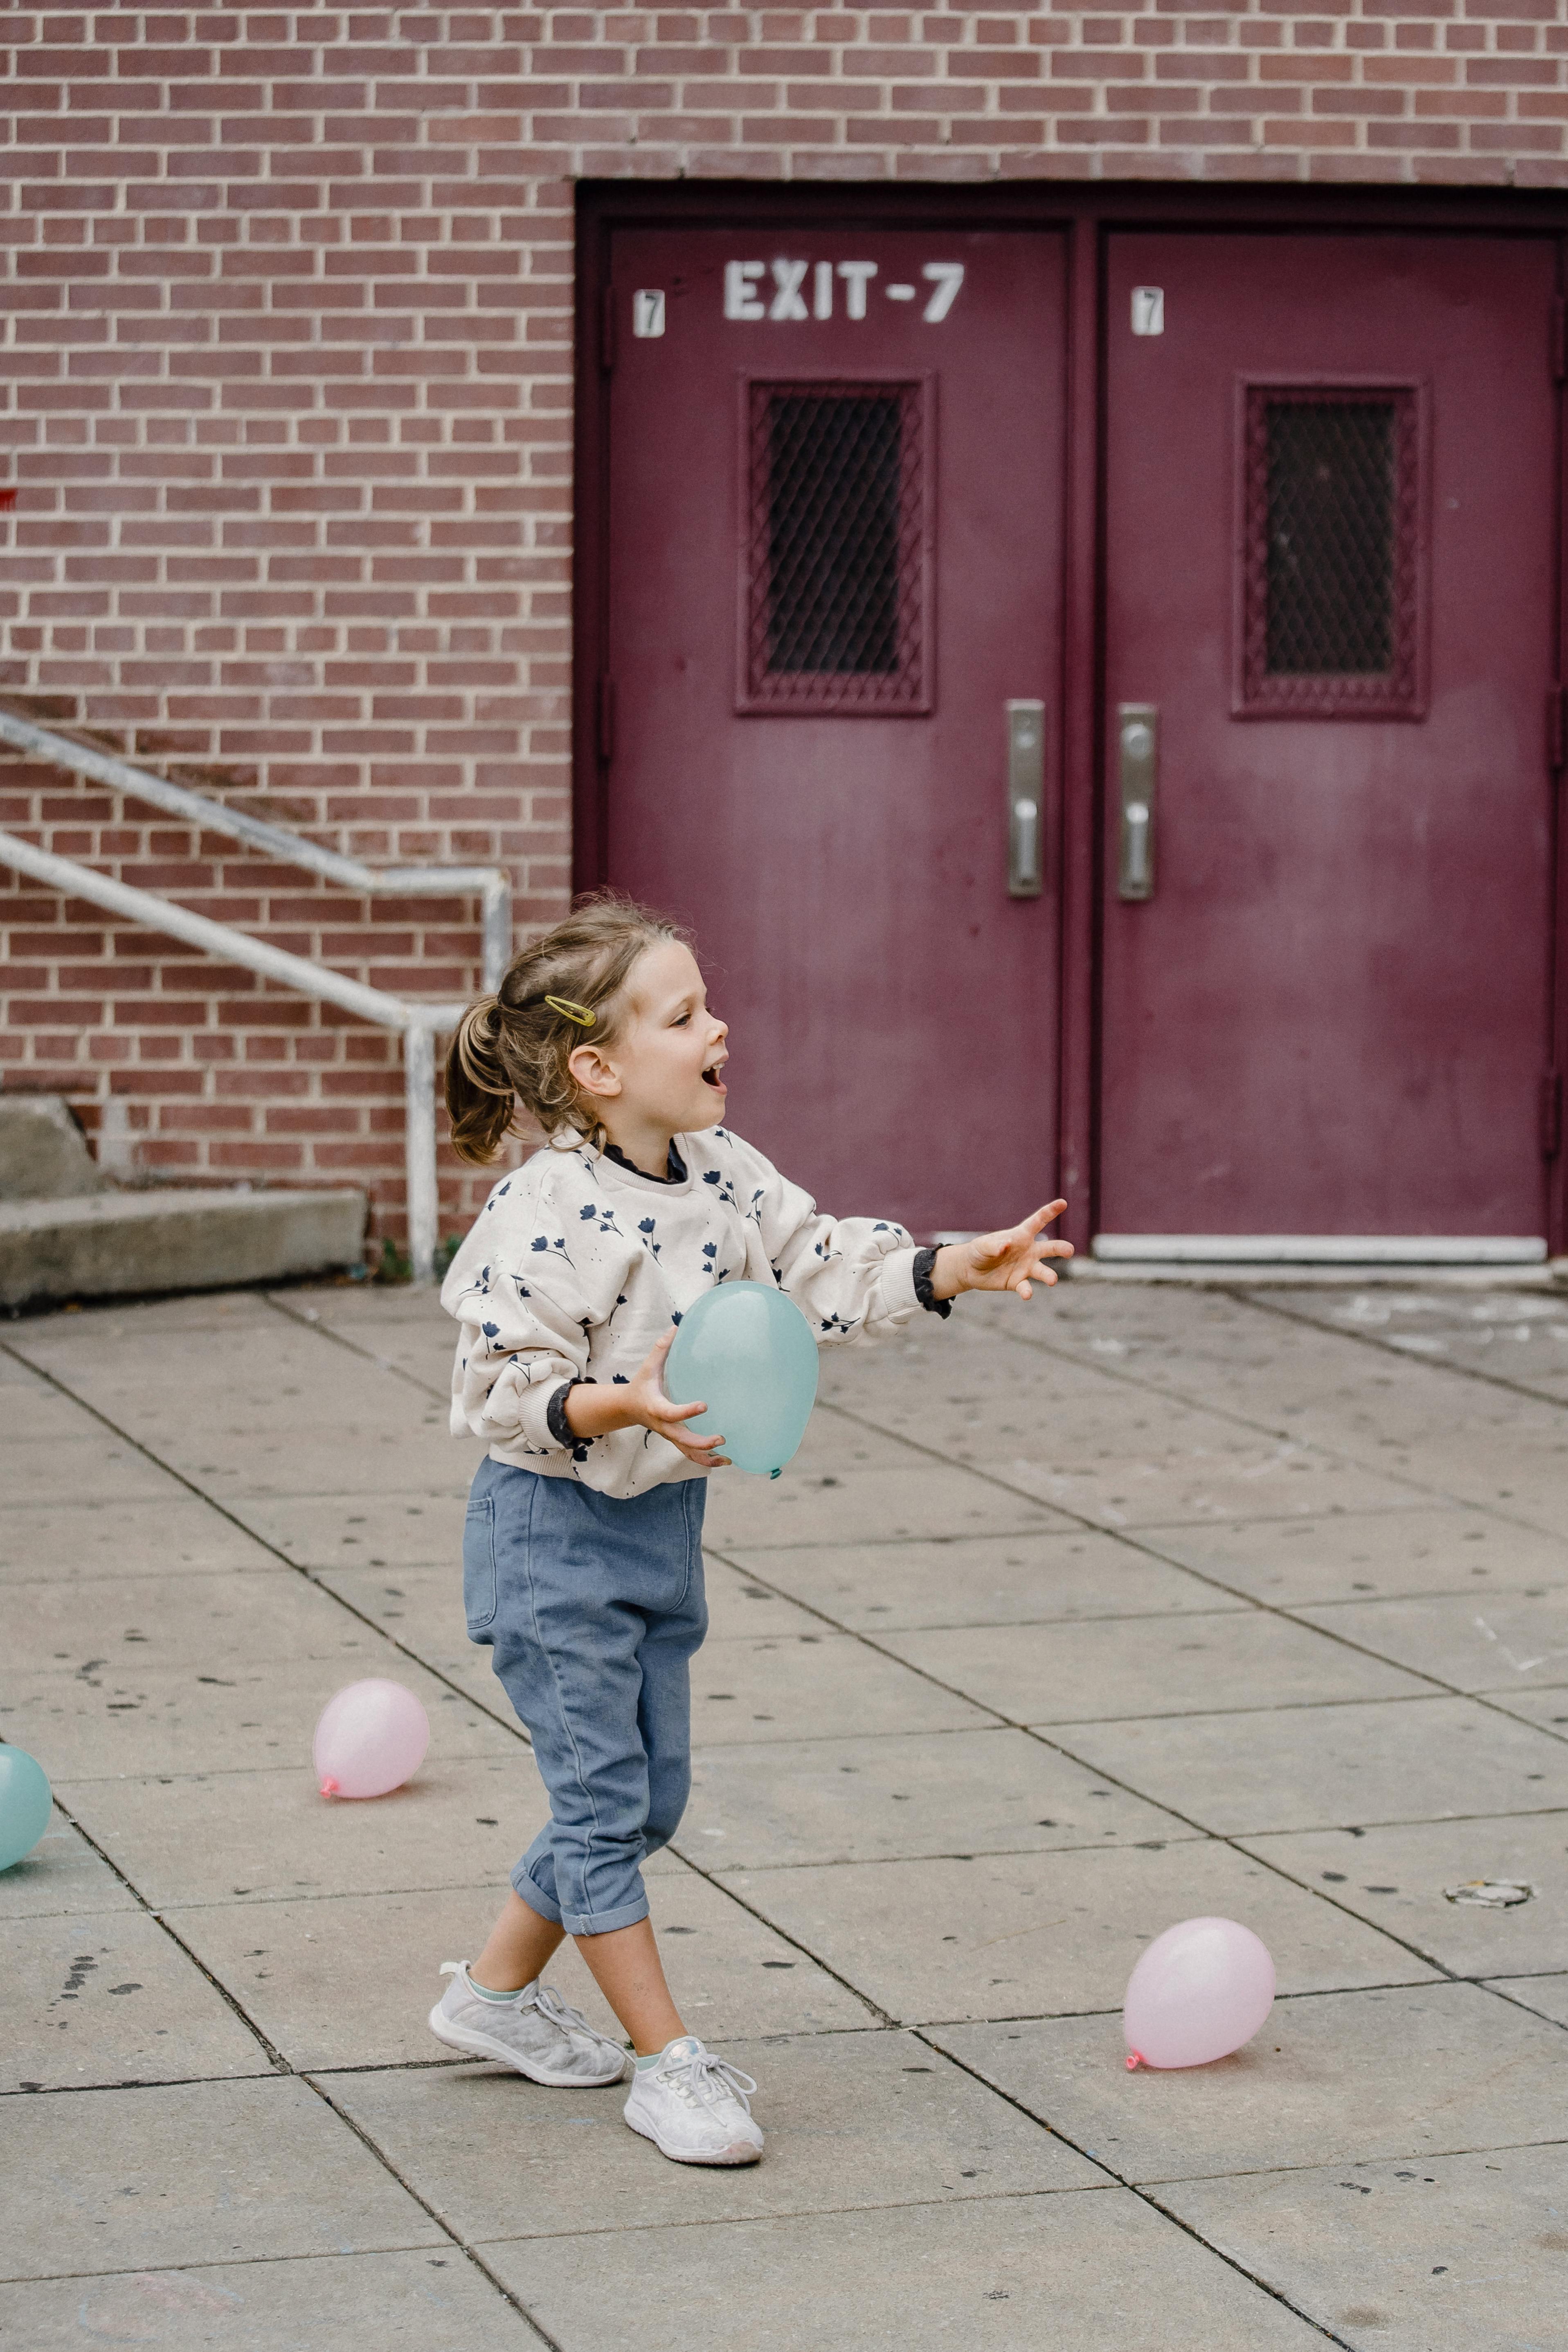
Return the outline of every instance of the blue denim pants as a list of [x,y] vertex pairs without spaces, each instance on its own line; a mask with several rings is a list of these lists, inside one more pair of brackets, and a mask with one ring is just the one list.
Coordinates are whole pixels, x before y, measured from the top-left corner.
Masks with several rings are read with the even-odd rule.
[[675,1834],[689,1792],[689,1661],[708,1630],[700,1543],[706,1480],[668,1483],[631,1499],[610,1498],[569,1480],[484,1460],[473,1479],[464,1536],[464,1601],[469,1639],[493,1647],[493,1665],[530,1737],[551,1801],[552,1819],[510,1874],[513,1887],[529,1907],[575,1935],[601,1934],[636,1923],[649,1914],[639,1864]]

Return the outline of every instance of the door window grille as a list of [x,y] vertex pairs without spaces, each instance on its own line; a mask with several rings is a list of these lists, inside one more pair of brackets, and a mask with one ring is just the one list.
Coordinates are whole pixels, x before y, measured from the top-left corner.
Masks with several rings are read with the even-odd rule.
[[1420,419],[1414,388],[1251,386],[1246,389],[1244,455],[1239,709],[1247,713],[1330,717],[1415,716],[1420,714]]
[[745,392],[740,702],[742,710],[868,713],[925,709],[930,590],[926,394],[921,383],[819,383],[749,384]]

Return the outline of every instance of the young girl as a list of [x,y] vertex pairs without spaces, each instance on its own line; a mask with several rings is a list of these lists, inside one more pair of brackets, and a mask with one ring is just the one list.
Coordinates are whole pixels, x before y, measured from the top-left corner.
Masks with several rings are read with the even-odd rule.
[[464,1538],[464,1599],[469,1638],[493,1646],[495,1669],[531,1736],[552,1818],[511,1874],[512,1892],[477,1961],[445,1965],[452,1981],[428,2021],[442,2042],[548,2084],[606,2084],[625,2078],[626,2054],[540,1979],[552,1953],[571,1934],[635,2053],[625,2120],[672,2159],[713,2166],[755,2162],[764,2144],[747,2099],[757,2085],[687,2032],[664,1979],[638,1864],[674,1836],[689,1790],[689,1661],[707,1631],[700,1540],[708,1474],[724,1465],[723,1437],[687,1430],[703,1404],[674,1405],[662,1390],[663,1367],[679,1317],[707,1288],[727,1280],[773,1280],[803,1308],[823,1343],[883,1335],[968,1288],[1012,1289],[1026,1299],[1069,1245],[1039,1237],[1066,1204],[1054,1202],[1015,1227],[964,1244],[919,1250],[896,1223],[831,1219],[722,1125],[726,1027],[709,1008],[698,962],[674,923],[607,896],[592,899],[512,963],[499,990],[468,1013],[448,1055],[446,1085],[455,1149],[472,1163],[493,1160],[520,1106],[551,1140],[497,1186],[447,1273],[441,1302],[462,1326],[454,1372],[452,1429],[489,1442],[471,1490]]

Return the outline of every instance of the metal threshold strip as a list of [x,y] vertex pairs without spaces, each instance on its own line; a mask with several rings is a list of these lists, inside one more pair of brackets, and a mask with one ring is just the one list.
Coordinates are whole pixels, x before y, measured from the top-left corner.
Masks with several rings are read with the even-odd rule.
[[1543,1264],[1548,1255],[1546,1240],[1536,1236],[1328,1235],[1146,1234],[1101,1234],[1092,1240],[1092,1256],[1100,1262],[1148,1265],[1289,1265],[1316,1266],[1412,1266],[1478,1267]]

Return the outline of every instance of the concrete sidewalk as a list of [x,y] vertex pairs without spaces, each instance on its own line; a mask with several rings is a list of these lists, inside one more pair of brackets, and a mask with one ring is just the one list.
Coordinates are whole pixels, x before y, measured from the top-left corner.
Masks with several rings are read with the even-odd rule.
[[[806,1450],[777,1486],[727,1473],[710,1495],[710,1640],[696,1663],[697,1789],[677,1847],[649,1870],[671,1978],[693,2027],[758,2078],[767,2158],[735,2175],[677,2168],[622,2126],[617,2093],[551,2091],[444,2056],[423,2025],[444,1958],[474,1952],[544,1805],[527,1747],[460,1616],[459,1531],[474,1451],[444,1433],[451,1327],[427,1297],[341,1287],[58,1314],[0,1332],[1,1732],[45,1763],[62,1809],[36,1855],[0,1877],[7,1967],[0,1982],[0,2345],[28,2352],[103,2342],[275,2352],[485,2352],[548,2342],[567,2352],[829,2352],[973,2343],[997,2352],[1299,2352],[1327,2343],[1407,2352],[1547,2352],[1568,2334],[1568,1304],[1548,1295],[1332,1289],[1224,1293],[1082,1283],[1033,1304],[973,1300],[893,1346],[831,1356]],[[1245,1919],[1273,1950],[1282,1997],[1254,2046],[1210,2070],[1127,2074],[1119,2002],[1139,1949],[1167,1924],[1205,1911]],[[378,1804],[323,1803],[308,1765],[312,1722],[334,1687],[390,1673],[425,1699],[435,1736],[416,1782]],[[1447,1898],[1468,1880],[1525,1882],[1531,1899],[1503,1909]],[[571,1953],[552,1974],[567,1997],[608,2021]]]

